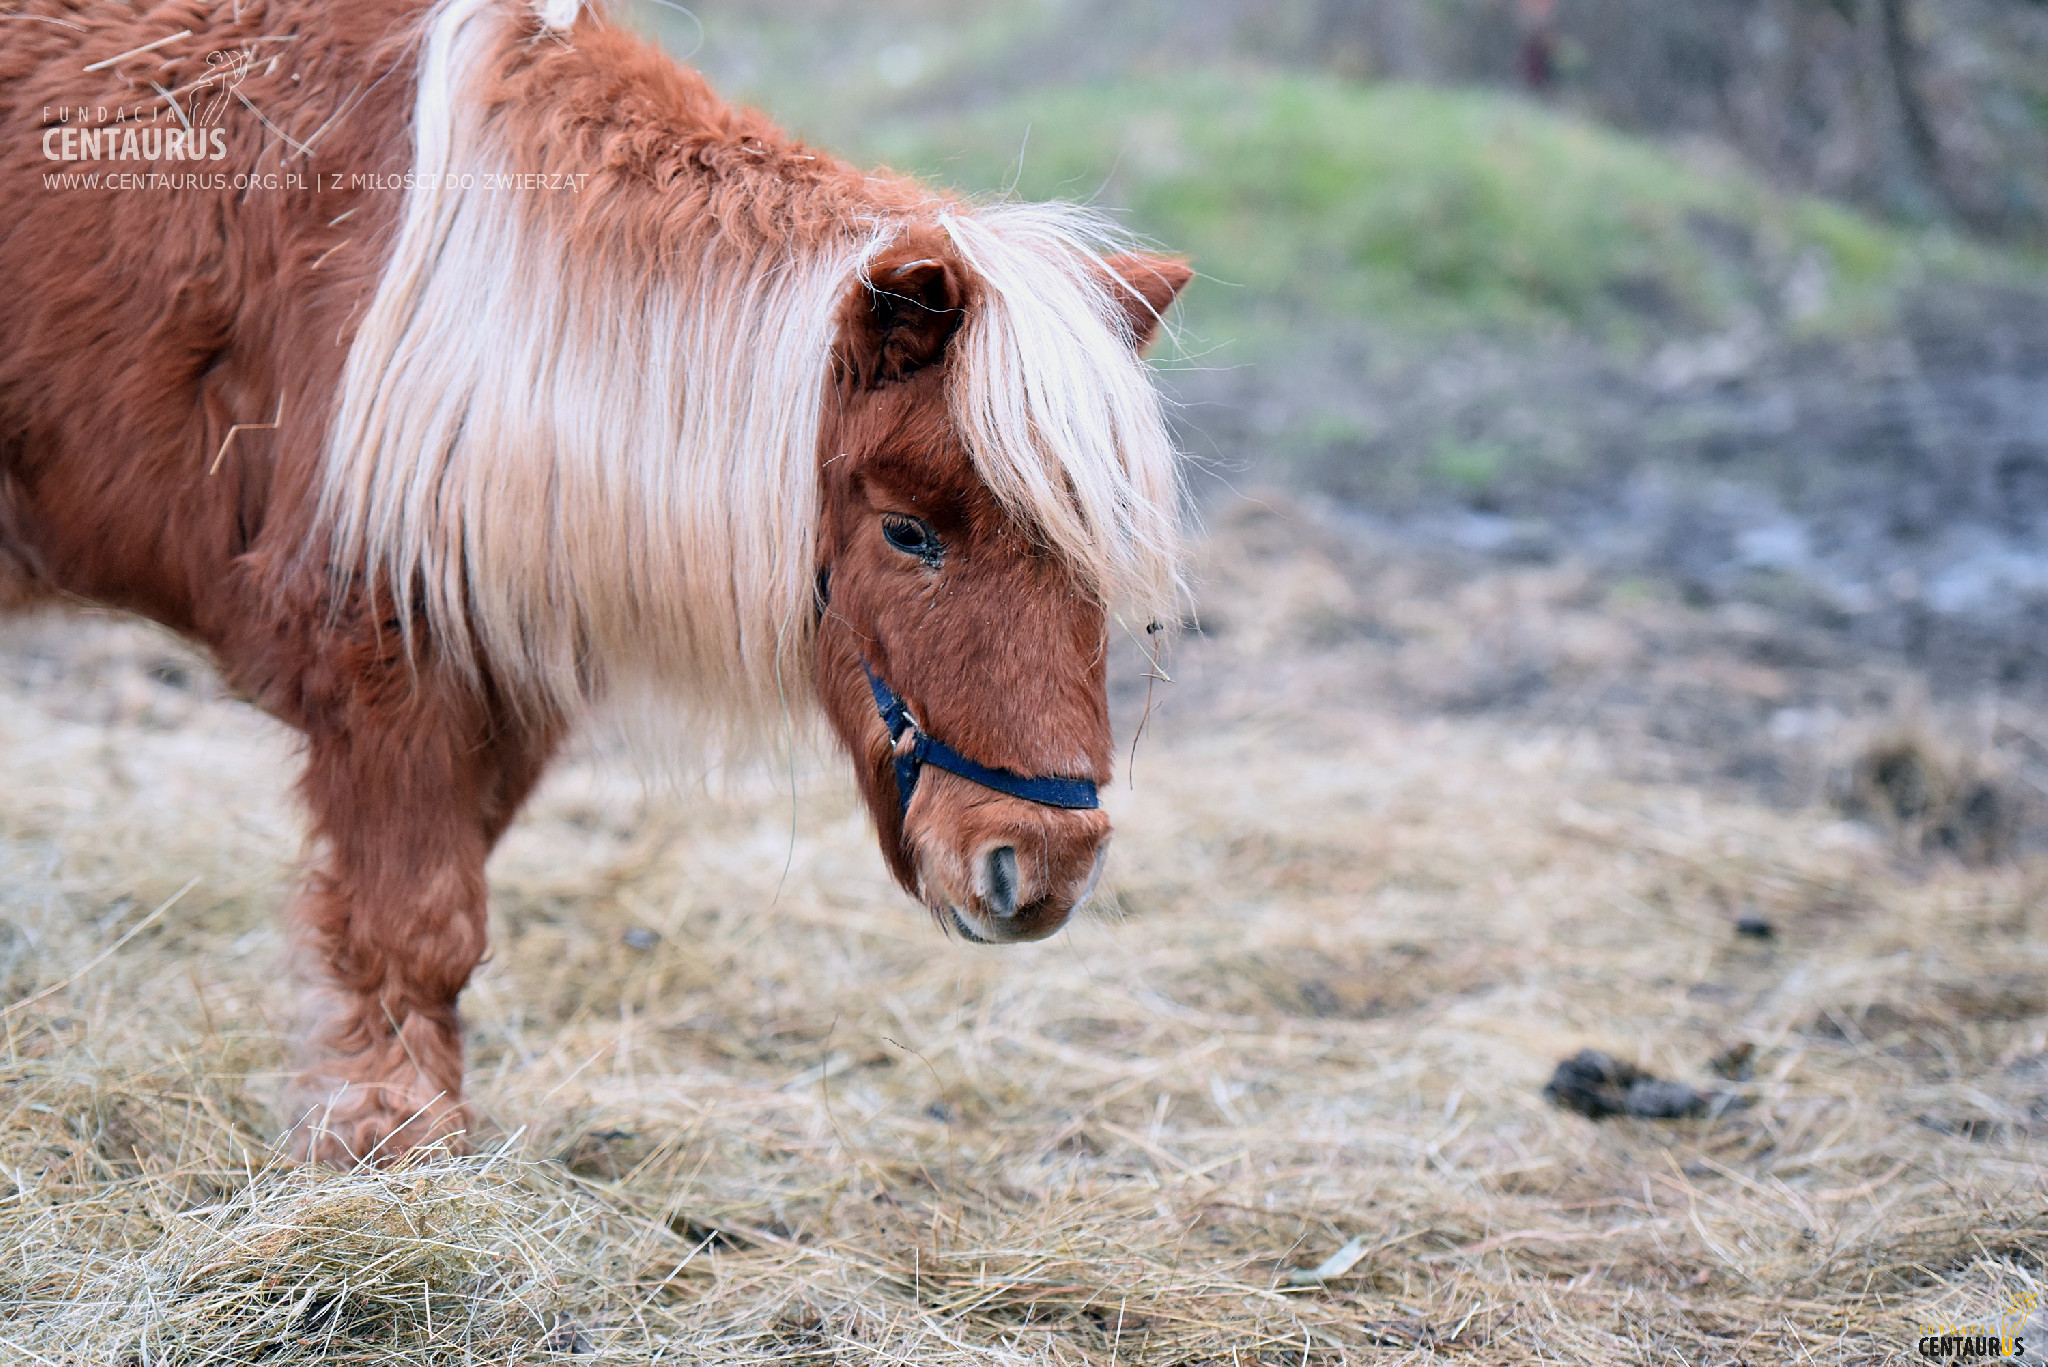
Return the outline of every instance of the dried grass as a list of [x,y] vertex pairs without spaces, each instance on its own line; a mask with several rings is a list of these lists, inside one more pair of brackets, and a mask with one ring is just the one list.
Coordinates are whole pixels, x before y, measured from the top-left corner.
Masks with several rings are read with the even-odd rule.
[[[38,621],[11,626],[0,654],[0,984],[10,1002],[77,978],[6,1018],[0,1107],[0,1360],[48,1363],[687,1361],[717,1363],[1883,1363],[1908,1355],[1922,1320],[1976,1317],[2039,1281],[2048,1221],[2036,1135],[2048,1118],[2048,1012],[2038,855],[1979,865],[1913,856],[1821,804],[1785,811],[1729,791],[1655,780],[1578,706],[1542,721],[1392,708],[1371,659],[1476,661],[1474,634],[1533,631],[1595,678],[1629,620],[1523,575],[1437,615],[1300,544],[1268,553],[1227,519],[1209,593],[1218,634],[1190,639],[1120,809],[1110,911],[1043,945],[988,952],[947,940],[885,883],[863,821],[831,765],[801,770],[796,794],[745,776],[716,793],[649,798],[624,767],[585,756],[553,780],[495,862],[495,955],[467,1000],[484,1154],[343,1175],[285,1170],[271,1161],[282,1056],[273,913],[291,879],[290,738],[220,697],[186,655],[137,627]],[[1739,1099],[1702,1120],[1588,1122],[1539,1095],[1557,1059],[1587,1045]],[[1327,626],[1364,603],[1404,622],[1400,644]],[[192,891],[89,972],[77,971],[195,876]],[[1749,1078],[1723,1081],[1709,1063],[1747,1042]],[[1735,936],[1738,911],[1769,918],[1770,941]],[[1356,1239],[1341,1273],[1304,1276]]]

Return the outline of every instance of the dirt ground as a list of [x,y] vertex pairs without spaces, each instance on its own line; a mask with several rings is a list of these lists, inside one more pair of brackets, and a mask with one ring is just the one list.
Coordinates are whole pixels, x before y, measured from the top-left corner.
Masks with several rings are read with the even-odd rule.
[[[1319,506],[1259,493],[1211,513],[1198,630],[1181,639],[1111,804],[1120,832],[1099,910],[1044,945],[988,950],[948,939],[890,885],[838,764],[810,758],[667,795],[595,742],[554,777],[493,862],[493,956],[465,999],[483,1155],[344,1177],[273,1166],[286,999],[274,916],[294,877],[293,739],[229,698],[189,653],[143,626],[41,617],[0,628],[0,967],[8,1047],[0,1085],[0,1360],[42,1363],[664,1361],[734,1363],[1900,1362],[1944,1324],[2013,1332],[2040,1283],[2048,1217],[2036,1136],[2048,1125],[2048,997],[2039,806],[2048,719],[2015,696],[1934,697],[1889,658],[1812,640],[1798,617],[1598,572],[1566,555],[1535,562],[1421,549]],[[1555,1063],[1589,1046],[1703,1092],[1708,1113],[1684,1120],[1584,1119],[1543,1096]],[[1116,685],[1127,735],[1148,700],[1134,655]]]

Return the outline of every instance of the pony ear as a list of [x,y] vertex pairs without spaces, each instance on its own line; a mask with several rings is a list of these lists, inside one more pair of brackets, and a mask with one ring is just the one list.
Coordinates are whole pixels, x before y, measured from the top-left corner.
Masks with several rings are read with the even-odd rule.
[[1184,261],[1176,258],[1137,254],[1124,254],[1103,259],[1102,266],[1113,278],[1110,283],[1112,296],[1125,311],[1132,339],[1137,350],[1143,352],[1157,337],[1165,312],[1194,275],[1193,269]]
[[961,268],[951,260],[901,251],[885,253],[870,265],[844,320],[848,360],[859,382],[872,386],[899,380],[937,361],[962,319],[965,289]]

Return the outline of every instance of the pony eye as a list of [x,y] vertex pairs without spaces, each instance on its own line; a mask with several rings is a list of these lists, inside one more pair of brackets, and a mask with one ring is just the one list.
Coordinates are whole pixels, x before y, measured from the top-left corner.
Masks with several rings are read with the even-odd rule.
[[901,514],[886,514],[882,520],[882,529],[885,540],[896,550],[919,559],[930,567],[936,567],[943,558],[943,545],[930,525],[920,518]]

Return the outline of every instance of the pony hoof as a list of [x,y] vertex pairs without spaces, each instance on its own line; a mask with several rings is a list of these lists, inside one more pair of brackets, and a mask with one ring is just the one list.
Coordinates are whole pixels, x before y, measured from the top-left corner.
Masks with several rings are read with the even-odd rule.
[[288,1134],[288,1157],[294,1164],[317,1164],[343,1170],[364,1166],[389,1166],[429,1148],[454,1156],[471,1152],[468,1134],[471,1118],[468,1106],[441,1093],[423,1097],[393,1088],[356,1084],[326,1092],[321,1100],[295,1106],[299,1119]]

